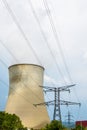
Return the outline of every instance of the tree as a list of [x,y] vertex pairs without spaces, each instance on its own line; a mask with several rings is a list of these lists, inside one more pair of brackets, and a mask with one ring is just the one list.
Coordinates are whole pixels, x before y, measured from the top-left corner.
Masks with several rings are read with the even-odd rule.
[[55,120],[54,119],[51,123],[46,125],[45,128],[40,129],[43,130],[64,130],[65,128],[65,127],[61,125],[63,124],[59,121]]
[[83,126],[79,125],[78,125],[74,128],[70,130],[85,130],[85,128]]
[[0,112],[0,130],[26,130],[28,129],[23,127],[25,126],[23,126],[21,121],[19,117],[14,114],[9,114],[5,112]]
[[76,128],[76,130],[84,130],[84,127],[80,125],[77,125]]

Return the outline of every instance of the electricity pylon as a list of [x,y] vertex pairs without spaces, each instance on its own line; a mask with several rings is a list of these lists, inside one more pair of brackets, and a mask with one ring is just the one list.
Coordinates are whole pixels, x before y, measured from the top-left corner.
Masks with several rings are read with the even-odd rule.
[[69,125],[72,123],[70,122],[74,120],[72,119],[73,117],[70,113],[68,110],[68,115],[64,116],[67,117],[68,125]]
[[73,102],[62,100],[60,100],[60,92],[67,91],[71,92],[70,91],[70,89],[68,88],[75,86],[75,84],[71,84],[73,85],[69,85],[61,87],[56,88],[56,87],[43,86],[39,86],[43,88],[44,88],[45,93],[48,92],[54,92],[54,100],[46,102],[35,104],[32,105],[36,106],[41,105],[45,105],[49,106],[50,105],[54,105],[54,109],[53,120],[57,120],[56,119],[60,121],[61,121],[61,114],[60,105],[68,105],[66,106],[71,105],[80,105],[78,106],[82,105],[79,103]]

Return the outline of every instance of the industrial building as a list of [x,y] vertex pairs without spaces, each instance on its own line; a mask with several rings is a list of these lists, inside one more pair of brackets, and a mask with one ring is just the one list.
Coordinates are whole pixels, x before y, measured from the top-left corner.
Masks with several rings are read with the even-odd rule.
[[42,66],[31,64],[16,64],[9,67],[9,91],[8,98],[6,106],[6,112],[14,114],[12,113],[14,113],[18,116],[19,116],[22,121],[22,122],[25,127],[38,129],[39,128],[43,127],[45,125],[50,122],[50,121],[46,107],[46,106],[35,107],[34,104],[35,104],[39,103],[44,102],[44,96],[42,87],[39,87],[43,85],[43,80],[44,68]]
[[85,128],[87,127],[87,120],[83,120],[85,121],[76,121],[76,126],[80,125],[81,126]]

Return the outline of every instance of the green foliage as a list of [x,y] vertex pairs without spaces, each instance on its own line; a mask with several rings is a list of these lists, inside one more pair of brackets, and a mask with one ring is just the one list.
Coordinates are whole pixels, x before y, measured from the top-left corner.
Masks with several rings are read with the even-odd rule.
[[76,125],[76,130],[84,130],[84,127],[80,125],[78,125],[77,127]]
[[83,126],[79,125],[76,126],[76,127],[71,130],[85,130],[85,128]]
[[0,112],[0,130],[27,130],[27,128],[24,128],[19,117],[14,114],[9,114],[4,112]]
[[63,124],[59,121],[55,120],[54,119],[51,123],[46,125],[45,128],[40,129],[43,130],[64,130],[65,127],[61,125]]

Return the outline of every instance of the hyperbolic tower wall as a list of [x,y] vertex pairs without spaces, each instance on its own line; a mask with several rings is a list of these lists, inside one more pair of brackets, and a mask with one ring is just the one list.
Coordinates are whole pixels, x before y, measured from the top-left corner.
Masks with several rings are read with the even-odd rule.
[[13,65],[9,67],[9,83],[10,81],[9,89],[9,93],[6,108],[6,112],[14,114],[12,113],[14,113],[19,116],[22,121],[23,125],[30,128],[40,128],[44,126],[45,124],[50,122],[47,111],[45,106],[42,106],[36,107],[32,104],[37,104],[43,102],[44,102],[44,98],[43,91],[41,87],[38,86],[43,85],[43,74],[44,68],[40,66],[31,64],[16,64],[18,65]]

